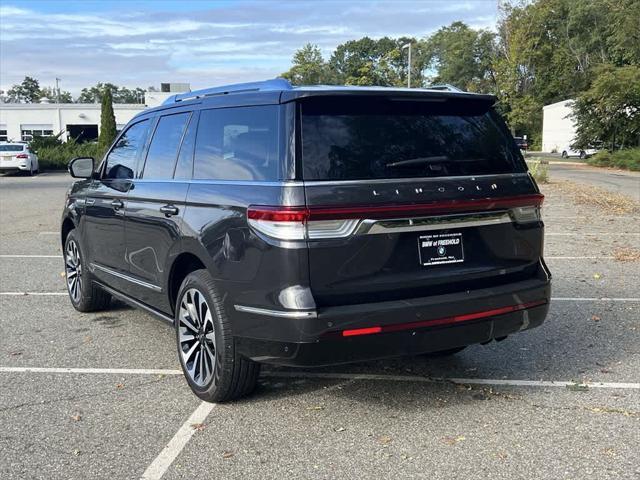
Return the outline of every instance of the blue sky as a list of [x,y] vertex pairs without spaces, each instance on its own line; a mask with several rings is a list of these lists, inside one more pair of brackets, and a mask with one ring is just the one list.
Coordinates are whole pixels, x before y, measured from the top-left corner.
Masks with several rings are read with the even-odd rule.
[[56,77],[63,79],[60,87],[77,94],[82,87],[101,81],[132,87],[158,86],[160,82],[188,82],[195,88],[228,83],[272,78],[289,68],[293,52],[308,42],[318,44],[327,59],[337,44],[367,35],[373,38],[407,36],[421,38],[454,21],[461,20],[477,28],[495,28],[498,0],[431,1],[427,0],[277,1],[273,0],[183,1],[156,0],[64,1],[45,0],[23,1],[1,0],[0,9],[0,89],[6,89],[27,75],[37,77],[43,86],[53,85]]

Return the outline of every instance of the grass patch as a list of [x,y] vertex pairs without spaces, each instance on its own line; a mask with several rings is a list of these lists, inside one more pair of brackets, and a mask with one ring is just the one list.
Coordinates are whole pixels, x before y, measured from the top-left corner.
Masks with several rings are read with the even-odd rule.
[[638,203],[631,198],[620,194],[614,193],[598,187],[584,184],[578,184],[568,181],[561,181],[556,184],[565,192],[578,204],[595,207],[609,214],[622,215],[635,213],[640,211]]
[[529,171],[536,181],[537,183],[541,183],[546,184],[549,180],[549,166],[547,161],[538,158],[526,160],[526,162],[529,168]]
[[589,165],[601,167],[611,167],[630,170],[633,171],[640,171],[640,148],[628,148],[630,149],[617,150],[612,153],[605,150],[599,152],[586,160]]

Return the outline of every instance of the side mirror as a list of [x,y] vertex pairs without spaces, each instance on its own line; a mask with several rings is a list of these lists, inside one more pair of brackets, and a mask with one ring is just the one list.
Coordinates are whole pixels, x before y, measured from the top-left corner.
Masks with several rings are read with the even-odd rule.
[[95,162],[94,158],[90,157],[78,157],[71,160],[68,166],[68,170],[71,176],[75,178],[91,178],[95,169]]

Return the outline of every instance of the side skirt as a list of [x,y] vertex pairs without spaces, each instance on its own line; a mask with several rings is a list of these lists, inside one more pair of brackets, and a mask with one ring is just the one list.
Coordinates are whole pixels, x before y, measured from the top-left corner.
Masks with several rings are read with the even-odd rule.
[[132,306],[140,309],[162,320],[171,325],[173,325],[175,321],[171,317],[147,305],[112,288],[107,286],[100,282],[94,280],[94,283],[107,292],[122,301]]

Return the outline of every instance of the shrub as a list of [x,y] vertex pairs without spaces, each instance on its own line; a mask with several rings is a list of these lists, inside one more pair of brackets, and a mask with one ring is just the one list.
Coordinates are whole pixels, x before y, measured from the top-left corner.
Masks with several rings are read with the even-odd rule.
[[529,171],[534,178],[538,183],[548,183],[548,163],[545,161],[539,160],[526,161],[529,168]]
[[612,167],[631,170],[634,171],[640,171],[640,148],[630,148],[611,152],[604,150],[597,153],[588,159],[587,158],[587,163],[594,166],[605,167]]
[[71,159],[84,156],[93,157],[99,161],[102,153],[97,143],[78,143],[71,139],[65,143],[61,143],[57,145],[44,146],[36,150],[38,157],[40,169],[65,169]]

